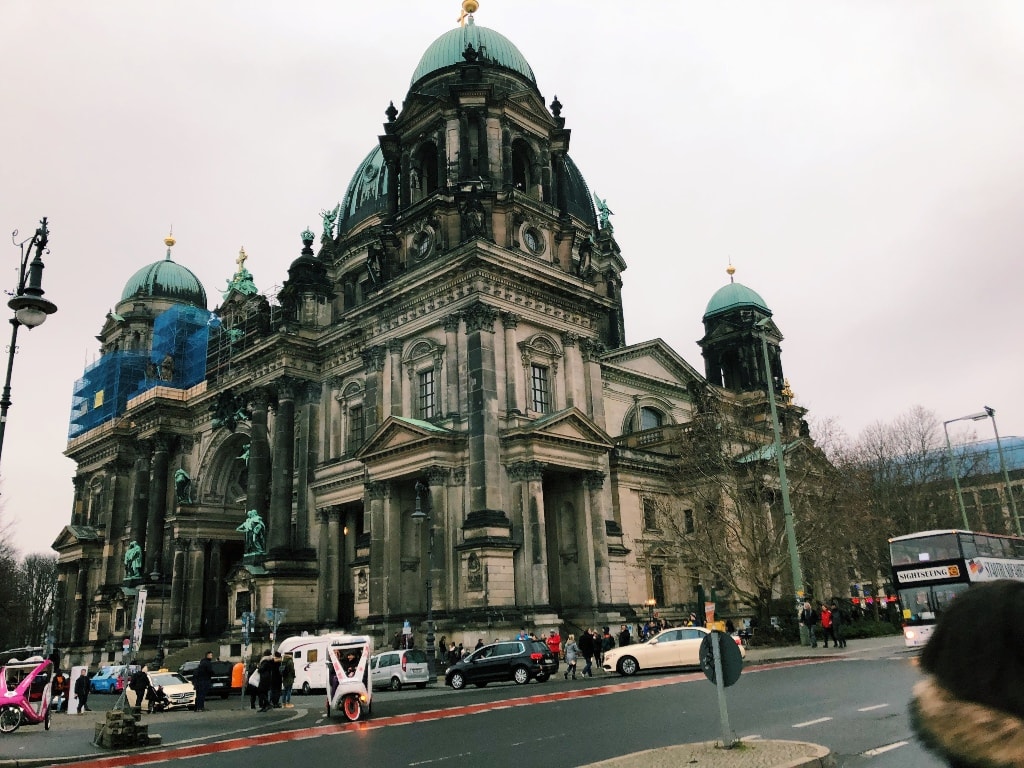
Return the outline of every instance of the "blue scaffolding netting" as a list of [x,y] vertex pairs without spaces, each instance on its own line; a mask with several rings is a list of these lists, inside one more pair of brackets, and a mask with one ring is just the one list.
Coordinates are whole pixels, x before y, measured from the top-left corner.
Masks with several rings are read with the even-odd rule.
[[120,350],[108,353],[86,368],[83,375],[74,385],[69,432],[69,440],[123,414],[129,400],[156,386],[186,389],[199,383],[205,379],[210,314],[207,310],[180,304],[162,313],[154,322],[152,350]]

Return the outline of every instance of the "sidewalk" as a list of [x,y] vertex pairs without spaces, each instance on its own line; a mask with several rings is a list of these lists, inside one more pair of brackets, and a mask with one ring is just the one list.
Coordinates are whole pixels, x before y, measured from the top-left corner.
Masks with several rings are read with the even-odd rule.
[[[724,768],[823,768],[833,765],[828,748],[804,742],[753,740],[731,750],[718,749],[713,742],[692,743],[636,753],[593,764],[605,768],[673,768],[678,765],[709,766]],[[78,760],[127,754],[139,754],[138,750],[119,752],[92,746],[95,724],[103,720],[104,712],[116,706],[118,697],[93,694],[89,700],[93,710],[82,715],[55,714],[48,734],[39,726],[22,727],[13,734],[0,735],[0,768],[33,768]],[[250,732],[264,732],[269,717],[278,723],[301,719],[307,712],[300,696],[296,709],[274,710],[258,717],[235,696],[229,701],[219,702],[206,713],[170,712],[143,716],[143,723],[149,725],[150,733],[162,735],[164,744],[184,738],[199,740],[230,737]],[[800,647],[754,648],[748,650],[745,667],[788,660],[859,655],[903,649],[902,636],[852,641],[846,649]]]

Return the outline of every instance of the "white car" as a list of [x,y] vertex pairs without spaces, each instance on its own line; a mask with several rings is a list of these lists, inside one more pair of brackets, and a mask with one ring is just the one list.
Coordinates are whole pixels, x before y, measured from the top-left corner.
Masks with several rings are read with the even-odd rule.
[[373,656],[370,661],[370,673],[372,685],[379,688],[386,687],[396,691],[401,689],[404,685],[414,684],[419,689],[425,688],[429,679],[427,659],[424,651],[419,649],[386,650]]
[[164,671],[149,673],[151,685],[156,689],[163,688],[163,692],[167,698],[166,708],[189,708],[195,706],[195,690],[193,684],[177,673]]
[[[604,653],[603,669],[610,672],[614,671],[622,675],[634,675],[640,670],[676,667],[698,667],[701,644],[711,630],[701,627],[677,627],[665,629],[647,641],[609,650]],[[726,634],[725,637],[736,642],[741,656],[745,658],[745,651],[739,639]]]

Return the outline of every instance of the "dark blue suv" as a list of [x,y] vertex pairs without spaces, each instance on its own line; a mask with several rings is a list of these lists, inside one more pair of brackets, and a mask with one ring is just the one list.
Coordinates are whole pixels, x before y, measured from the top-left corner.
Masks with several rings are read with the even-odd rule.
[[481,647],[454,664],[446,670],[445,683],[456,690],[463,689],[468,682],[481,688],[490,682],[512,681],[520,685],[528,683],[532,678],[542,683],[558,671],[559,659],[543,642],[532,640],[513,640],[499,642]]

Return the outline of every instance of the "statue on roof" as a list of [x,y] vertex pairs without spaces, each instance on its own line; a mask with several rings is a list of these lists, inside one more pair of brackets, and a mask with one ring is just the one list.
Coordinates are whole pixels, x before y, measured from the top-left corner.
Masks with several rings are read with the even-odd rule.
[[124,556],[125,574],[125,579],[135,579],[140,578],[142,566],[142,549],[138,542],[133,540],[127,549]]
[[266,554],[266,542],[265,537],[266,525],[256,509],[251,509],[247,513],[246,519],[235,530],[246,533],[244,555],[253,555]]
[[607,199],[602,200],[596,193],[593,193],[593,198],[598,212],[600,229],[606,229],[612,232],[613,228],[610,222],[610,215],[614,215],[607,204]]
[[341,203],[340,203],[332,210],[322,210],[321,214],[323,222],[323,228],[322,241],[330,241],[332,238],[335,224],[340,214]]
[[191,487],[192,481],[187,471],[183,468],[178,468],[174,474],[174,480],[176,499],[177,504],[187,504],[191,503]]
[[229,282],[225,290],[222,295],[225,300],[233,290],[243,295],[253,295],[257,293],[257,289],[253,281],[251,273],[244,267],[244,263],[248,257],[243,248],[240,249],[238,258],[235,260],[238,267],[236,272]]

